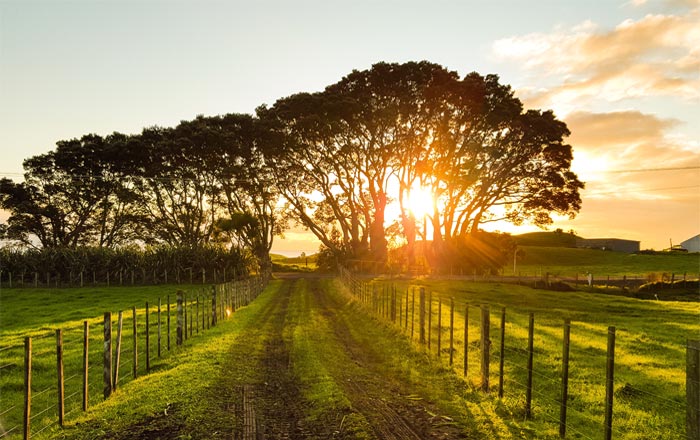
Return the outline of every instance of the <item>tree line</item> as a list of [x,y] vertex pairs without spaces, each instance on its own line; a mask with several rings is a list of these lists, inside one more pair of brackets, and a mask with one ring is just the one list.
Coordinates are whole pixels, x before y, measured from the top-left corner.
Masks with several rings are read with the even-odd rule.
[[[173,127],[148,127],[138,134],[87,135],[58,143],[53,151],[24,160],[25,181],[0,180],[0,206],[11,213],[1,232],[4,239],[42,248],[88,246],[112,248],[134,244],[144,245],[163,244],[188,247],[214,244],[244,249],[265,265],[274,239],[293,221],[303,225],[321,241],[326,253],[336,261],[355,259],[386,261],[390,243],[405,243],[410,264],[417,237],[432,238],[432,252],[442,256],[465,241],[477,240],[485,223],[501,220],[545,226],[552,223],[551,213],[573,216],[580,210],[583,184],[571,170],[572,148],[564,140],[570,131],[551,111],[525,110],[509,86],[500,83],[496,75],[469,74],[463,77],[437,64],[425,62],[379,63],[366,70],[353,72],[320,92],[296,94],[257,109],[255,115],[239,114],[196,118]],[[434,197],[424,219],[417,219],[410,207],[411,192],[426,188]],[[387,218],[387,207],[398,203],[399,219]],[[432,237],[428,237],[421,220],[432,229]]]

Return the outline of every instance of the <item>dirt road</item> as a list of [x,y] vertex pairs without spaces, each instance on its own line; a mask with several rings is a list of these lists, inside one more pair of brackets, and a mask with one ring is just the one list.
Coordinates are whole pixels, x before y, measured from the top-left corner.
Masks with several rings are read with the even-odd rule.
[[[214,334],[193,340],[191,346],[175,354],[182,361],[172,363],[160,373],[145,377],[132,384],[134,389],[112,398],[89,419],[61,432],[62,438],[83,440],[88,438],[125,439],[312,439],[439,439],[484,438],[482,428],[465,415],[462,402],[465,383],[449,380],[456,375],[437,365],[431,365],[429,356],[412,348],[405,338],[367,315],[336,279],[319,277],[285,277],[275,280],[256,301],[219,325]],[[149,396],[140,402],[136,395]],[[116,416],[118,423],[110,423]]]
[[[439,416],[437,410],[423,399],[411,385],[393,375],[373,342],[379,329],[377,324],[362,314],[348,297],[338,293],[331,280],[315,278],[294,278],[286,277],[274,300],[269,302],[255,328],[251,328],[246,336],[230,348],[230,355],[216,384],[222,404],[230,411],[234,422],[227,436],[234,439],[363,438],[394,439],[467,438],[448,418]],[[246,380],[235,374],[237,370],[256,371],[254,375]],[[249,350],[248,338],[258,338],[258,350]]]

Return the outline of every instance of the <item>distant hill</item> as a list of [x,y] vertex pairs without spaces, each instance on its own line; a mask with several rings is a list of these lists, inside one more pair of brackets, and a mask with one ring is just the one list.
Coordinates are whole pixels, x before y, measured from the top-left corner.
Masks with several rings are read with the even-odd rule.
[[535,232],[512,236],[519,246],[531,246],[554,247],[565,247],[576,248],[576,239],[582,238],[574,234],[560,231],[555,231],[551,232]]

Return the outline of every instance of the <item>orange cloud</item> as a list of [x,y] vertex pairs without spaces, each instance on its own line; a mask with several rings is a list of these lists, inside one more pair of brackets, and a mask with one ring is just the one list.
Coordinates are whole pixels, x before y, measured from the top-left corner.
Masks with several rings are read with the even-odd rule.
[[[565,119],[572,134],[568,141],[574,146],[574,160],[571,168],[588,184],[583,196],[585,200],[596,199],[623,199],[646,200],[677,199],[696,200],[700,182],[700,148],[687,139],[674,137],[668,133],[681,122],[674,119],[666,119],[636,111],[625,111],[605,113],[593,113],[580,111],[569,114]],[[655,171],[660,168],[672,170]]]
[[525,69],[555,81],[555,85],[546,89],[527,89],[519,91],[528,104],[540,107],[554,107],[560,114],[564,114],[581,105],[581,99],[603,99],[609,101],[617,101],[628,98],[655,96],[677,96],[686,99],[700,99],[700,8],[696,8],[683,15],[648,15],[638,21],[626,20],[610,31],[601,31],[594,23],[585,22],[570,30],[557,30],[551,33],[536,33],[502,39],[495,42],[492,48],[497,55],[504,59],[520,61]]

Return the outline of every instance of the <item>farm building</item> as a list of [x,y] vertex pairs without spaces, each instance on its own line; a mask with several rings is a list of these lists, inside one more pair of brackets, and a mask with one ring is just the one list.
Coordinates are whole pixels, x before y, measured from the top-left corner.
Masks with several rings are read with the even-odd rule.
[[683,249],[685,249],[689,252],[700,252],[700,234],[697,235],[682,242],[680,245]]
[[640,251],[640,241],[629,240],[613,238],[596,238],[592,239],[576,239],[576,248],[582,248],[597,249],[610,250],[619,252],[632,253]]

